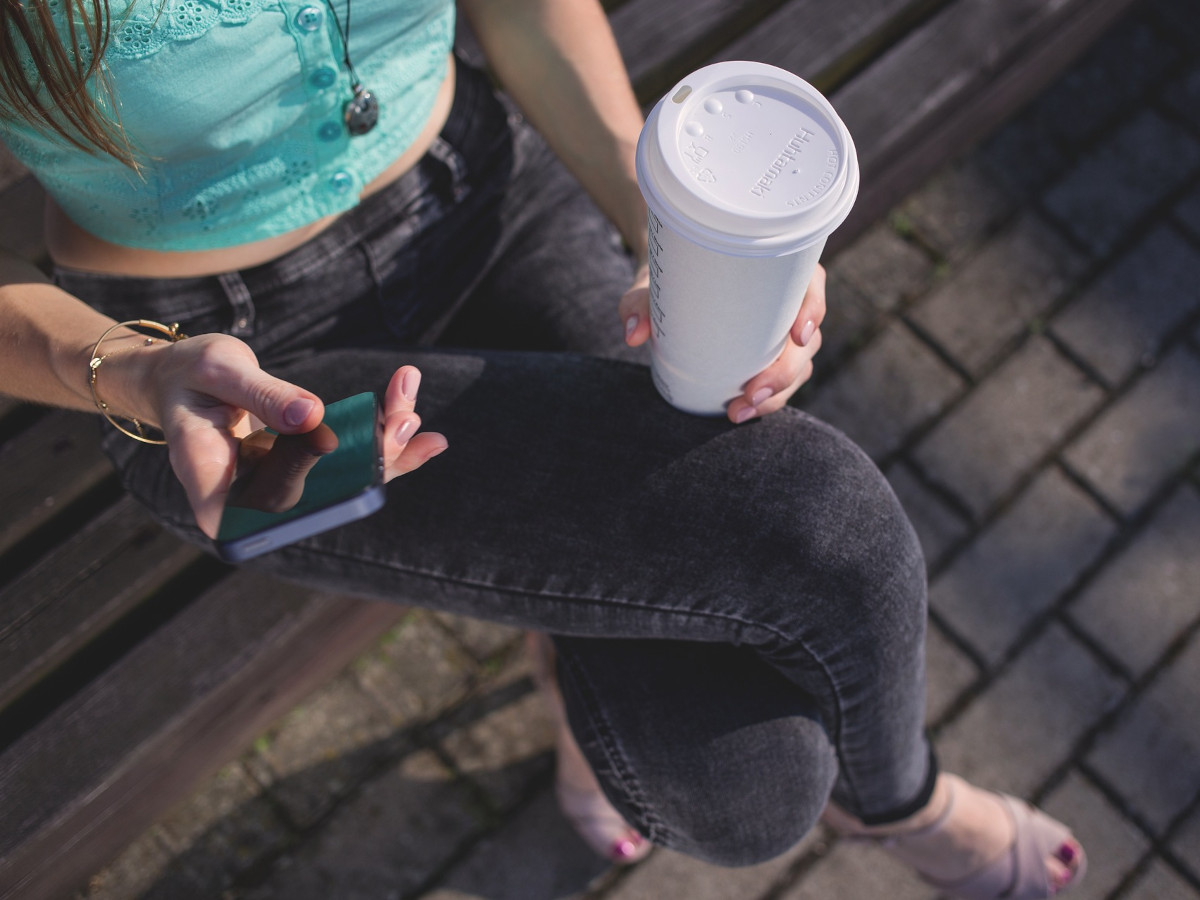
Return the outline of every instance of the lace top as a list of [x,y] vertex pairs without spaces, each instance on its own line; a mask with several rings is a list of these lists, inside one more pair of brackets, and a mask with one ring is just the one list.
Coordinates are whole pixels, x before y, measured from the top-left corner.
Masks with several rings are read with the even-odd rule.
[[[132,0],[129,8],[110,1],[112,29],[104,59],[122,124],[144,167],[140,174],[106,155],[87,154],[22,122],[0,120],[0,136],[77,225],[112,243],[159,250],[194,250],[226,247],[278,235],[355,205],[360,190],[408,147],[426,123],[445,73],[454,29],[454,0],[354,0],[350,52],[361,83],[380,99],[379,124],[366,135],[350,137],[342,121],[342,105],[353,95],[338,27],[324,0]],[[344,25],[347,0],[331,0]],[[63,0],[48,0],[59,16]]]

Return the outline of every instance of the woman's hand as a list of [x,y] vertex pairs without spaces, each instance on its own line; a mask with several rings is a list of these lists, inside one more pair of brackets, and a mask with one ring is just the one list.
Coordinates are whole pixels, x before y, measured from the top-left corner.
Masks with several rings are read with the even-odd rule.
[[[824,268],[818,264],[809,285],[783,351],[771,365],[746,383],[740,396],[731,401],[727,408],[727,416],[732,422],[739,423],[773,412],[783,407],[791,396],[811,377],[814,357],[822,345],[820,328],[826,313],[825,285],[826,275]],[[639,267],[633,286],[621,299],[618,309],[625,331],[627,343],[631,346],[641,346],[650,336],[649,297],[649,270],[645,264]]]
[[[211,537],[216,534],[227,495],[235,475],[241,439],[265,425],[283,434],[301,434],[317,428],[324,416],[324,404],[314,394],[262,371],[252,350],[240,340],[222,334],[210,334],[148,349],[141,355],[146,364],[142,371],[141,396],[149,401],[153,414],[145,418],[159,423],[166,437],[171,465],[186,492],[200,528]],[[421,422],[414,410],[421,375],[415,367],[405,366],[393,373],[384,398],[384,459],[386,480],[414,470],[447,447],[445,437],[436,433],[417,434]],[[132,404],[117,408],[133,409]]]

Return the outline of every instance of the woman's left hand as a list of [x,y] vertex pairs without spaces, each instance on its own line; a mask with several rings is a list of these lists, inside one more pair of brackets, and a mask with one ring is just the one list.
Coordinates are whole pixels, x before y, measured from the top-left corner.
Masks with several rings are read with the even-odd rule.
[[415,366],[407,365],[397,370],[390,380],[384,399],[384,435],[383,446],[384,476],[387,481],[414,470],[447,448],[445,436],[435,432],[418,432],[421,424],[420,418],[414,411],[417,393],[421,380],[421,372]]
[[[809,284],[796,319],[789,333],[785,348],[773,363],[745,384],[742,395],[731,401],[727,408],[727,416],[733,423],[740,423],[775,411],[783,407],[791,396],[812,376],[813,359],[820,348],[822,339],[820,330],[826,311],[825,285],[826,275],[824,268],[818,265]],[[649,296],[649,273],[647,265],[641,265],[633,285],[621,299],[618,309],[625,328],[626,342],[631,346],[639,346],[650,338]]]

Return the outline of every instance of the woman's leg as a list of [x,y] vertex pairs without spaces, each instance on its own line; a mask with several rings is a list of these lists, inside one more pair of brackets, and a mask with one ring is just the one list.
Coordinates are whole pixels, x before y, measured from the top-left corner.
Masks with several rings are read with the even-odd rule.
[[[447,435],[451,449],[429,465],[389,485],[388,504],[379,514],[262,558],[253,565],[287,578],[382,599],[431,606],[580,639],[560,642],[565,695],[584,748],[618,808],[655,840],[722,863],[749,862],[789,846],[815,818],[829,781],[808,781],[811,760],[837,755],[837,801],[861,817],[887,820],[921,805],[930,770],[922,720],[923,571],[915,540],[887,484],[862,453],[828,427],[792,409],[741,428],[677,413],[657,398],[644,367],[563,355],[352,352],[324,354],[283,367],[277,373],[331,398],[382,384],[400,361],[415,363],[425,375],[418,410],[428,426]],[[160,450],[121,447],[126,481],[173,528],[196,536],[189,511]],[[777,802],[763,809],[722,788],[746,755],[781,761],[758,774]],[[661,648],[630,649],[642,640],[727,647],[700,649],[691,668],[681,655],[675,683],[655,669]],[[656,727],[682,710],[692,710],[697,733]],[[692,688],[693,667],[734,691],[724,700],[712,685]],[[686,779],[663,761],[692,759]],[[765,720],[754,730],[741,718],[749,710]],[[753,685],[754,703],[738,698],[744,684]],[[732,834],[705,826],[740,823]]]

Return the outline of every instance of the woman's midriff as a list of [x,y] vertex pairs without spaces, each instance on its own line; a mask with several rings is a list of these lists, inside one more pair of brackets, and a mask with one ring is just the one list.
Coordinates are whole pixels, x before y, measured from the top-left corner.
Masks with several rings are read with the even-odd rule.
[[[303,244],[330,226],[339,216],[332,215],[285,234],[247,244],[213,250],[180,252],[147,250],[112,244],[80,228],[51,199],[47,198],[45,230],[48,254],[57,265],[79,270],[106,274],[156,278],[197,277],[248,268],[277,258]],[[414,166],[430,147],[445,123],[453,101],[455,85],[454,61],[452,56],[449,67],[426,125],[413,143],[361,192],[360,199],[369,196],[394,181]]]

